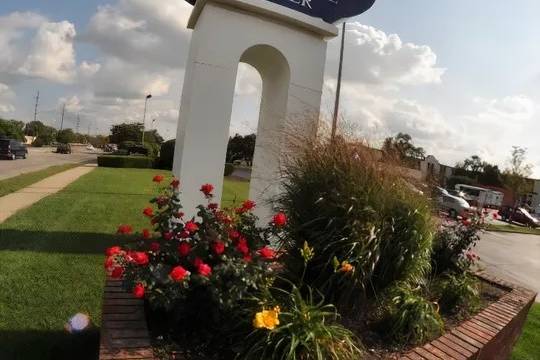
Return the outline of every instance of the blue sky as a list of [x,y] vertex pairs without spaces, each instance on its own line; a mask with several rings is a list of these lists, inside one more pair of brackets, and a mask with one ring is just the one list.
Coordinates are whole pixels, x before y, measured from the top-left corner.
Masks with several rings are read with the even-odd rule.
[[[385,136],[401,131],[408,131],[417,142],[444,162],[452,164],[474,153],[504,167],[512,145],[525,146],[540,178],[540,154],[538,112],[540,84],[540,23],[536,18],[540,13],[540,2],[532,0],[498,1],[477,0],[473,1],[378,0],[370,11],[350,21],[345,63],[343,109],[346,120],[355,124],[359,134],[376,143]],[[174,137],[185,60],[190,33],[184,27],[191,8],[182,0],[113,0],[57,1],[5,0],[0,3],[0,52],[14,54],[11,59],[0,59],[0,116],[30,120],[33,114],[33,98],[37,89],[41,91],[40,119],[53,125],[57,123],[61,104],[68,103],[68,126],[73,126],[77,112],[82,116],[81,130],[106,133],[112,123],[138,120],[144,91],[151,91],[156,95],[149,116],[156,119],[157,128],[168,138]],[[256,128],[259,83],[253,69],[241,65],[231,131],[247,132]],[[323,111],[331,101],[336,71],[337,40],[332,40],[329,46]]]

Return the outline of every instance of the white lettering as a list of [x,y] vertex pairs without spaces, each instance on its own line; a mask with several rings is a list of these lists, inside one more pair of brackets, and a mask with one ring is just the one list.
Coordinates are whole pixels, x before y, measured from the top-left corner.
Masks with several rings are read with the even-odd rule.
[[311,2],[313,0],[302,0],[302,5],[303,7],[307,7],[311,9],[312,9]]

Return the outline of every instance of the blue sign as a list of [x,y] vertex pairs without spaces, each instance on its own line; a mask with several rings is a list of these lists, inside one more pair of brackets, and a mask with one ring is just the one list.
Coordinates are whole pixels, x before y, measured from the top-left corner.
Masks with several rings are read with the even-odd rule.
[[[306,14],[315,17],[320,18],[329,23],[333,23],[341,19],[355,16],[363,13],[373,6],[376,0],[267,0],[272,2]],[[192,4],[195,4],[196,0],[186,0]]]

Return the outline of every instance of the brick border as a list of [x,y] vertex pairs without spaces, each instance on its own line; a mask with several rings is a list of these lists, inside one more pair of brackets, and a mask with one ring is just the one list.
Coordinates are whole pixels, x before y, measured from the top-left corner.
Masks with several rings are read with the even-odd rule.
[[[412,350],[399,358],[405,360],[503,360],[508,359],[516,342],[520,336],[529,311],[536,298],[536,293],[532,291],[483,272],[474,274],[482,280],[507,289],[508,293],[473,317],[439,338]],[[102,314],[102,322],[99,360],[155,360],[150,342],[150,338],[145,317],[144,300],[134,299],[132,294],[126,293],[122,287],[122,281],[108,278],[106,282]]]
[[155,360],[150,342],[150,338],[145,317],[144,301],[140,299],[135,299],[132,294],[125,292],[122,286],[122,281],[107,278],[105,285],[102,312],[102,322],[100,338],[100,347],[99,360],[114,360],[118,359],[127,360]]
[[473,317],[439,338],[425,345],[416,348],[401,356],[400,359],[410,360],[505,360],[509,358],[513,348],[521,333],[531,306],[535,301],[536,293],[484,272],[474,274],[482,280],[492,284],[507,289],[508,293]]

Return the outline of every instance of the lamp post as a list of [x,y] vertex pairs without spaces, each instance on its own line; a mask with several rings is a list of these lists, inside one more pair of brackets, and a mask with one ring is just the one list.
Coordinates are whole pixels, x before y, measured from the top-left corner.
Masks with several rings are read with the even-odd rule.
[[145,99],[145,103],[143,117],[143,123],[142,140],[142,146],[144,146],[145,124],[146,114],[147,110],[147,106],[148,100],[152,98],[152,95],[150,94],[148,94]]

